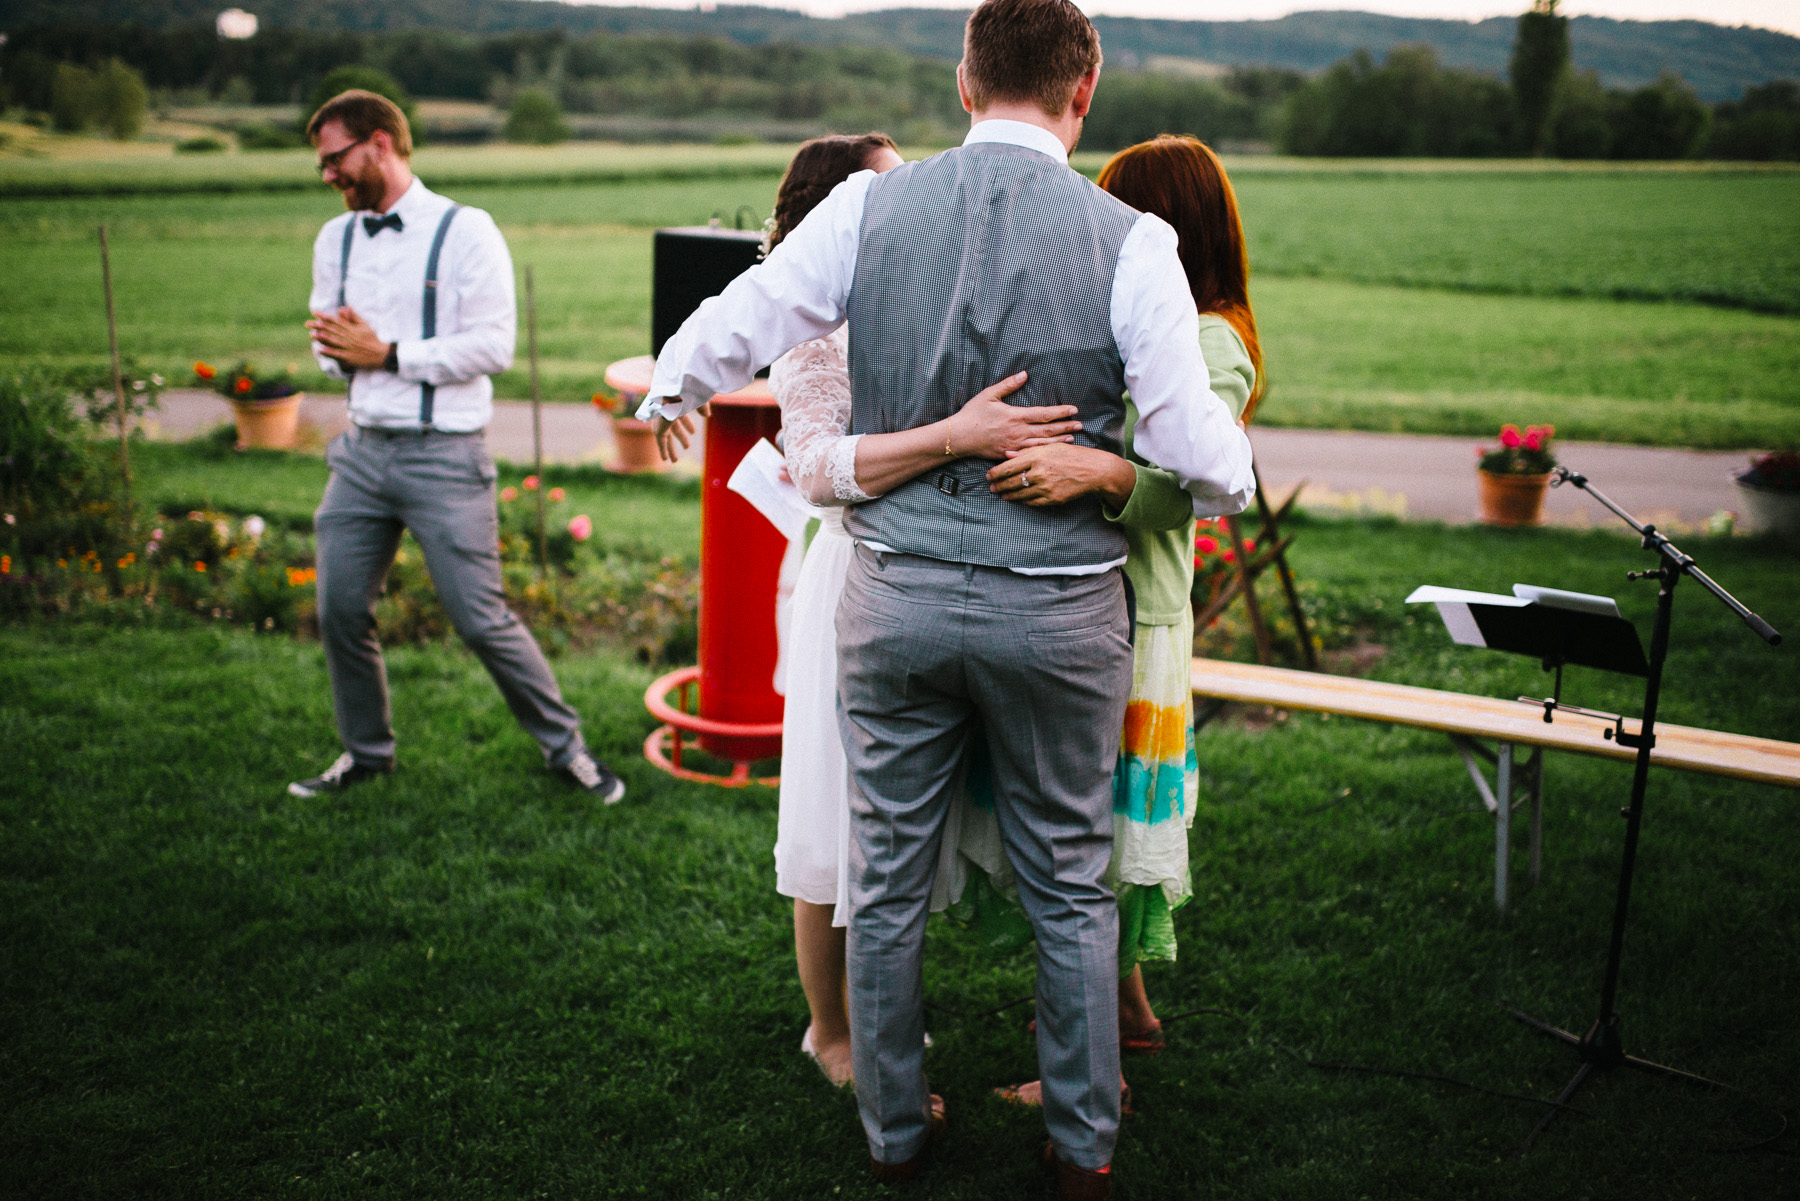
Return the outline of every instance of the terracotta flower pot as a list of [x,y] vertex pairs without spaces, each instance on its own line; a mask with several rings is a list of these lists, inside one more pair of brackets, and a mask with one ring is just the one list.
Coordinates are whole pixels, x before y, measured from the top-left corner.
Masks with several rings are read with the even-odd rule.
[[1760,487],[1736,479],[1735,484],[1739,495],[1743,519],[1741,528],[1747,533],[1772,535],[1792,546],[1800,547],[1800,492],[1784,491]]
[[618,417],[613,422],[614,442],[618,457],[613,470],[624,473],[637,473],[659,471],[663,468],[650,423],[629,417]]
[[231,401],[238,431],[237,448],[293,449],[297,445],[299,412],[305,393],[296,393],[291,396],[261,401]]
[[1523,475],[1479,470],[1479,518],[1485,524],[1509,527],[1541,525],[1541,509],[1550,474]]

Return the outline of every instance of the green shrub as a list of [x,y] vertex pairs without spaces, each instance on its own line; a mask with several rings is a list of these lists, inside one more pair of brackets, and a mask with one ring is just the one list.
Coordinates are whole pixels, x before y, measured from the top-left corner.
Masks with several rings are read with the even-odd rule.
[[504,129],[504,138],[513,143],[548,145],[567,141],[571,135],[571,130],[555,100],[544,90],[531,88],[520,91],[513,100]]
[[266,124],[251,124],[236,129],[236,137],[241,150],[275,150],[296,148],[306,145],[304,137],[299,132]]
[[226,144],[217,137],[205,135],[177,141],[174,148],[177,153],[213,153],[222,152],[227,149]]
[[135,139],[142,130],[148,106],[148,92],[141,74],[117,58],[112,58],[100,69],[95,79],[98,102],[98,122],[114,140],[127,141]]
[[67,133],[81,132],[91,127],[99,117],[101,105],[99,82],[94,72],[69,63],[58,63],[54,70],[50,94],[50,116],[55,130]]

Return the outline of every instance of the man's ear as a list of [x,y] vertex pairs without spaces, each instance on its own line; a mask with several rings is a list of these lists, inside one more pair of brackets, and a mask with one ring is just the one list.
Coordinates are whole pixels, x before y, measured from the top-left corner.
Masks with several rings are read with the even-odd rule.
[[1101,67],[1097,66],[1086,73],[1078,83],[1071,101],[1070,114],[1077,119],[1084,119],[1089,111],[1096,88]]
[[957,87],[961,104],[964,110],[972,115],[975,113],[974,103],[965,79],[964,66],[960,61],[956,69]]
[[391,135],[385,130],[377,129],[370,136],[369,143],[378,159],[385,159],[393,155],[394,147]]

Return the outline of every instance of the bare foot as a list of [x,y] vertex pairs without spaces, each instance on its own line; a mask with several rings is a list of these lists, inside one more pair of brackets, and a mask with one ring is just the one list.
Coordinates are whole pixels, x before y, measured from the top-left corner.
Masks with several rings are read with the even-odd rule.
[[996,1089],[996,1094],[1010,1103],[1028,1106],[1042,1106],[1042,1081],[1034,1080],[1020,1085]]
[[848,1038],[833,1042],[821,1042],[815,1036],[813,1028],[809,1027],[803,1039],[801,1050],[815,1063],[834,1086],[841,1087],[852,1085],[854,1081],[851,1045]]

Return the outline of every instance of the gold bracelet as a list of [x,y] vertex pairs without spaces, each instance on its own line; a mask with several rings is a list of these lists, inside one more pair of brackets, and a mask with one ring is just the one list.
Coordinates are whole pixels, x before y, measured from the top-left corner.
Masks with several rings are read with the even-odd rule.
[[952,443],[951,442],[952,418],[947,417],[945,422],[946,426],[946,439],[944,453],[945,457],[953,457]]

